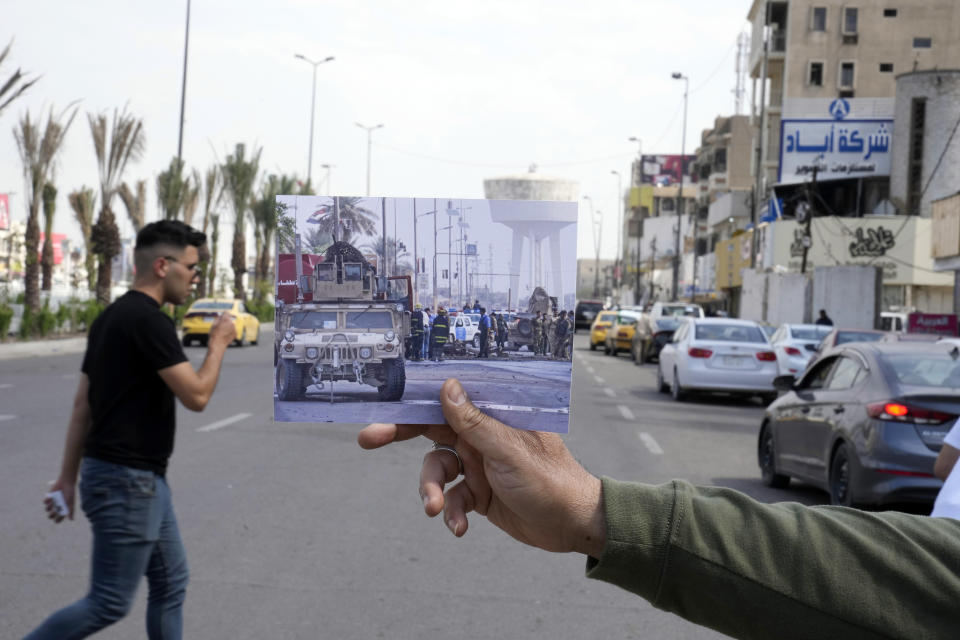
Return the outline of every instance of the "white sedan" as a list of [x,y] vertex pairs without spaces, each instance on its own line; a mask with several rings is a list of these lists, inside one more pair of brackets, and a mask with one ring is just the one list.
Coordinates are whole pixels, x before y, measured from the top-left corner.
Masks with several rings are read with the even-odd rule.
[[829,326],[810,324],[782,324],[769,339],[776,353],[780,375],[792,375],[799,379],[800,375],[805,369],[812,357],[817,355],[817,347],[826,335],[833,329]]
[[664,346],[660,354],[657,375],[657,387],[660,392],[671,391],[674,400],[683,400],[688,392],[695,391],[731,393],[760,396],[766,404],[776,399],[777,393],[773,386],[773,380],[778,374],[777,357],[758,324],[751,321],[722,318],[691,318],[683,323],[674,333],[672,341]]

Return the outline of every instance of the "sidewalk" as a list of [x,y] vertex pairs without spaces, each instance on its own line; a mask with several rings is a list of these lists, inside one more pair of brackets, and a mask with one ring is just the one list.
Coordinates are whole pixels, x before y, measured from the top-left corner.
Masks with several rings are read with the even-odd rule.
[[13,342],[0,344],[0,361],[14,359],[38,357],[76,353],[83,353],[86,347],[87,339],[85,335],[77,337],[19,342]]

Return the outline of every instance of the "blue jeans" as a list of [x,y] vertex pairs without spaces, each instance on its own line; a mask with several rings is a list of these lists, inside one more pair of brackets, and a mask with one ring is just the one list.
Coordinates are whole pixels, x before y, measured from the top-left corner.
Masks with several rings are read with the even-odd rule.
[[172,507],[171,493],[164,478],[149,471],[136,469],[85,457],[81,469],[80,495],[83,509],[93,529],[90,590],[84,598],[53,614],[24,640],[69,639],[84,638],[121,619],[130,611],[141,576],[146,575],[149,587],[147,614],[147,635],[152,640],[180,639],[182,635],[182,610],[188,578],[186,556]]

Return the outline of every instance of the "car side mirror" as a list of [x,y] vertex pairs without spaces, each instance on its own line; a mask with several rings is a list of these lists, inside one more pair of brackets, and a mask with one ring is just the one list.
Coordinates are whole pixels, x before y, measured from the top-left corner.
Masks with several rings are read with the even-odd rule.
[[779,391],[793,391],[796,380],[794,376],[790,375],[781,375],[783,376],[778,376],[773,379],[773,387]]

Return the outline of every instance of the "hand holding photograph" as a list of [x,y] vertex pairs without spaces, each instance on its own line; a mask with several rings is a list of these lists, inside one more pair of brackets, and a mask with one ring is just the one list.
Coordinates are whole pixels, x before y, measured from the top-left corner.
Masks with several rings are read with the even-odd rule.
[[447,378],[458,378],[477,407],[494,417],[518,428],[566,433],[568,429],[576,265],[577,203],[556,201],[302,196],[277,196],[278,234],[274,360],[275,421],[300,422],[443,424],[439,398],[440,387]]

